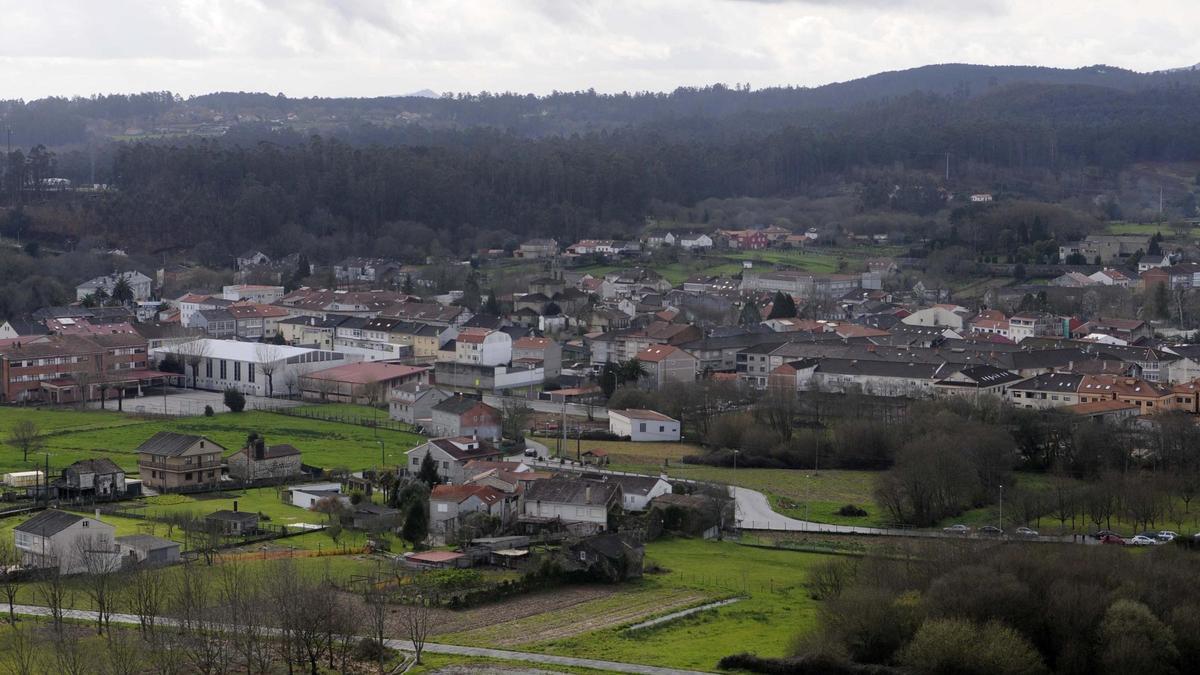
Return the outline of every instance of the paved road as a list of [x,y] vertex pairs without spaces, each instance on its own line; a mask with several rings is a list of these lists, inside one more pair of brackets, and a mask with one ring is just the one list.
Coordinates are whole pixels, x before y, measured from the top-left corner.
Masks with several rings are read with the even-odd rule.
[[[462,646],[427,642],[424,650],[431,653],[483,657],[545,665],[557,665],[645,675],[701,675],[701,671],[693,671],[591,659]],[[85,621],[95,621],[98,613],[88,610],[64,610],[64,618]],[[38,616],[49,616],[49,608],[41,606],[16,605],[15,610],[18,614]],[[111,615],[111,623],[138,625],[139,621],[136,615],[116,613]],[[390,639],[385,642],[390,648],[413,652],[412,642],[405,640]],[[175,624],[173,619],[159,617],[156,621],[157,625],[167,626]]]

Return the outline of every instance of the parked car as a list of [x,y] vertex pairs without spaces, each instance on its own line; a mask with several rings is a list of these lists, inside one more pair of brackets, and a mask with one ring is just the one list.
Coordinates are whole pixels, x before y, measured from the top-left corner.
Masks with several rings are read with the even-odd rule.
[[954,534],[960,534],[964,535],[970,533],[970,528],[963,524],[957,524],[943,528],[943,533]]
[[1018,536],[1027,537],[1038,537],[1039,533],[1035,530],[1028,527],[1022,526],[1023,527],[1018,527],[1015,531]]
[[1172,531],[1164,531],[1166,530],[1157,532],[1157,538],[1161,541],[1165,542],[1169,542],[1179,537],[1179,533]]
[[1108,533],[1098,537],[1102,544],[1125,545],[1126,541],[1121,537],[1112,533]]
[[1118,533],[1110,530],[1100,530],[1095,532],[1092,536],[1098,539],[1102,539],[1106,536],[1115,536],[1119,538],[1120,536]]
[[1003,535],[1004,531],[1000,528],[996,526],[987,525],[979,528],[978,533],[982,535],[992,536],[996,536]]
[[1159,543],[1157,539],[1149,537],[1148,536],[1139,534],[1129,539],[1127,543],[1136,546],[1151,546]]

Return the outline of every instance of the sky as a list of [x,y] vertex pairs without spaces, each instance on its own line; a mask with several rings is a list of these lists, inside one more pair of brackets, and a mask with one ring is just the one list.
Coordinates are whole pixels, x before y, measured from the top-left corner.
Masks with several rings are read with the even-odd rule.
[[542,94],[557,90],[669,91],[679,86],[748,83],[754,88],[786,84],[812,86],[922,65],[951,62],[1038,65],[1072,68],[1102,63],[1142,71],[1188,66],[1200,62],[1199,0],[594,0],[1,0],[0,99],[167,90],[186,95],[220,91],[259,91],[297,96],[371,96],[404,94],[424,89],[445,92],[515,91]]

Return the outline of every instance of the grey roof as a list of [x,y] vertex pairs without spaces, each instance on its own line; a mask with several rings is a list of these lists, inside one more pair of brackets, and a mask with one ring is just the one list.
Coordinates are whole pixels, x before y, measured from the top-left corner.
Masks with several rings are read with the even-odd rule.
[[[205,439],[201,436],[162,431],[148,439],[135,449],[135,453],[146,453],[158,456],[178,456],[182,454],[197,442]],[[214,443],[214,447],[219,447]]]
[[150,535],[142,534],[115,537],[116,542],[127,547],[147,552],[157,550],[169,548],[176,548],[181,547],[179,543],[174,541]]
[[14,318],[7,321],[13,330],[21,337],[28,336],[47,335],[49,331],[45,324],[31,318]]
[[533,481],[525,490],[525,500],[582,505],[604,506],[618,496],[622,488],[616,483],[558,477],[546,480]]
[[110,459],[101,457],[101,458],[76,461],[67,468],[80,473],[95,473],[102,474],[123,473],[123,470]]
[[359,317],[350,317],[339,324],[338,328],[363,329],[373,320],[367,318]]
[[490,444],[479,440],[472,441],[478,445],[474,450],[460,448],[452,442],[450,438],[437,438],[429,440],[429,444],[434,445],[459,461],[464,461],[474,459],[485,459],[501,455],[501,451]]
[[595,478],[620,485],[624,494],[629,494],[645,496],[663,479],[657,476],[642,476],[607,474],[585,474],[585,478],[591,479]]
[[822,359],[817,368],[819,372],[826,373],[883,377],[932,379],[947,377],[960,369],[961,365],[946,363],[927,363],[869,360],[850,359]]
[[243,522],[256,521],[260,518],[256,513],[227,510],[218,510],[206,516],[206,519],[225,521]]
[[[994,386],[1008,384],[1022,379],[1020,376],[1005,370],[988,365],[977,365],[962,369],[960,373],[978,385],[985,386]],[[970,386],[967,382],[943,382],[942,384],[953,386],[955,385]]]
[[53,509],[48,509],[37,514],[14,528],[15,530],[43,537],[50,537],[83,520],[84,516]]
[[208,322],[230,322],[235,321],[235,318],[231,312],[226,309],[211,309],[207,310],[201,310],[197,313],[205,318],[204,319]]
[[1013,389],[1053,392],[1068,392],[1073,393],[1077,391],[1085,375],[1066,373],[1045,373],[1028,379],[1014,385]]

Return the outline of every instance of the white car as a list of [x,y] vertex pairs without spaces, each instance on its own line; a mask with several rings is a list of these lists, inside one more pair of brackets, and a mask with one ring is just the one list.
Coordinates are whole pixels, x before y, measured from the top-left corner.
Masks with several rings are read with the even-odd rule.
[[1126,540],[1126,544],[1137,546],[1151,546],[1161,542],[1144,535],[1137,535]]
[[1156,536],[1160,541],[1165,542],[1170,542],[1179,537],[1179,534],[1173,531],[1167,531],[1159,531]]

